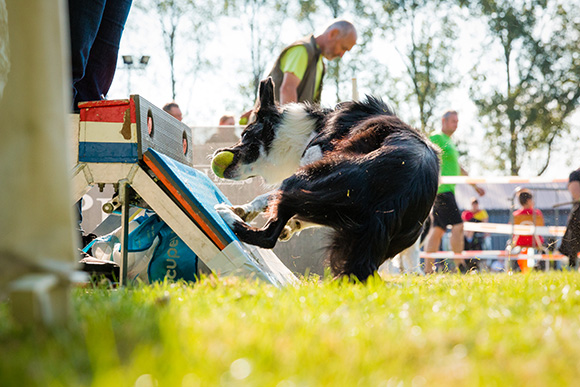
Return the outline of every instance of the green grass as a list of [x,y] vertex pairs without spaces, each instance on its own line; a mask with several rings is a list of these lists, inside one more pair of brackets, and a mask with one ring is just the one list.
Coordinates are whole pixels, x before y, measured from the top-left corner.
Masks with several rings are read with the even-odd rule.
[[580,273],[553,272],[524,275],[436,275],[425,277],[393,277],[385,282],[375,278],[363,285],[310,278],[297,287],[278,289],[268,285],[236,278],[220,279],[206,278],[196,285],[169,284],[118,290],[96,289],[74,289],[72,314],[69,328],[52,331],[19,328],[10,320],[6,304],[0,304],[0,385],[5,386],[117,386],[197,386],[396,386],[471,385],[546,386],[577,385],[580,378]]

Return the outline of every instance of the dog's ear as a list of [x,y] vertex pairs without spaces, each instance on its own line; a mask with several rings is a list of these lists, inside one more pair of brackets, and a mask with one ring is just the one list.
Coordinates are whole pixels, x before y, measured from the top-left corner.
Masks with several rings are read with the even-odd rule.
[[271,77],[268,78],[260,82],[259,93],[260,108],[264,108],[275,105],[274,94],[274,83]]

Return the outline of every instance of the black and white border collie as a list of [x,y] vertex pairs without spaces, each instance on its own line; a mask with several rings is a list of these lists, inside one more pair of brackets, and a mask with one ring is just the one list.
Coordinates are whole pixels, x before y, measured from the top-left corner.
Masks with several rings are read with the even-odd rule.
[[[258,104],[255,110],[255,120],[245,128],[239,142],[233,146],[215,151],[211,166],[218,177],[240,180],[259,175],[269,183],[281,183],[279,189],[257,198],[251,203],[238,207],[218,206],[217,210],[243,242],[271,249],[279,239],[288,238],[292,232],[304,228],[306,223],[332,227],[331,243],[327,250],[328,261],[335,276],[356,276],[361,282],[374,273],[383,262],[412,245],[421,234],[423,223],[429,214],[438,188],[439,166],[438,151],[423,134],[401,121],[382,100],[367,96],[366,101],[341,103],[334,109],[324,109],[308,104],[288,104],[281,107],[274,102],[274,85],[270,78],[260,83]],[[258,229],[246,223],[267,207],[268,219],[264,227]]]

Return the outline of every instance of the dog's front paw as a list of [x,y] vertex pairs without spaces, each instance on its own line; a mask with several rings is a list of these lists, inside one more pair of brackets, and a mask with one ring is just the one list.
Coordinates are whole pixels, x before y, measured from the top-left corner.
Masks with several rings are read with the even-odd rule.
[[246,222],[250,222],[253,220],[263,211],[262,208],[254,208],[251,202],[246,204],[233,206],[232,207],[233,212],[243,220]]
[[242,219],[242,220],[247,221],[248,212],[245,206],[231,206],[232,210],[236,215]]
[[223,203],[215,204],[214,208],[220,216],[228,225],[232,230],[236,223],[245,223],[234,211],[232,207]]

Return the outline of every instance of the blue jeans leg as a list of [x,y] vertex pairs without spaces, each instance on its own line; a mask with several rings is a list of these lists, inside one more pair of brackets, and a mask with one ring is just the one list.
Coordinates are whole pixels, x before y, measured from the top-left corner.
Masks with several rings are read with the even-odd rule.
[[113,80],[115,72],[120,42],[126,20],[133,0],[69,0],[69,11],[71,34],[72,78],[73,86],[73,109],[77,111],[77,103],[83,101],[98,100],[107,94]]

